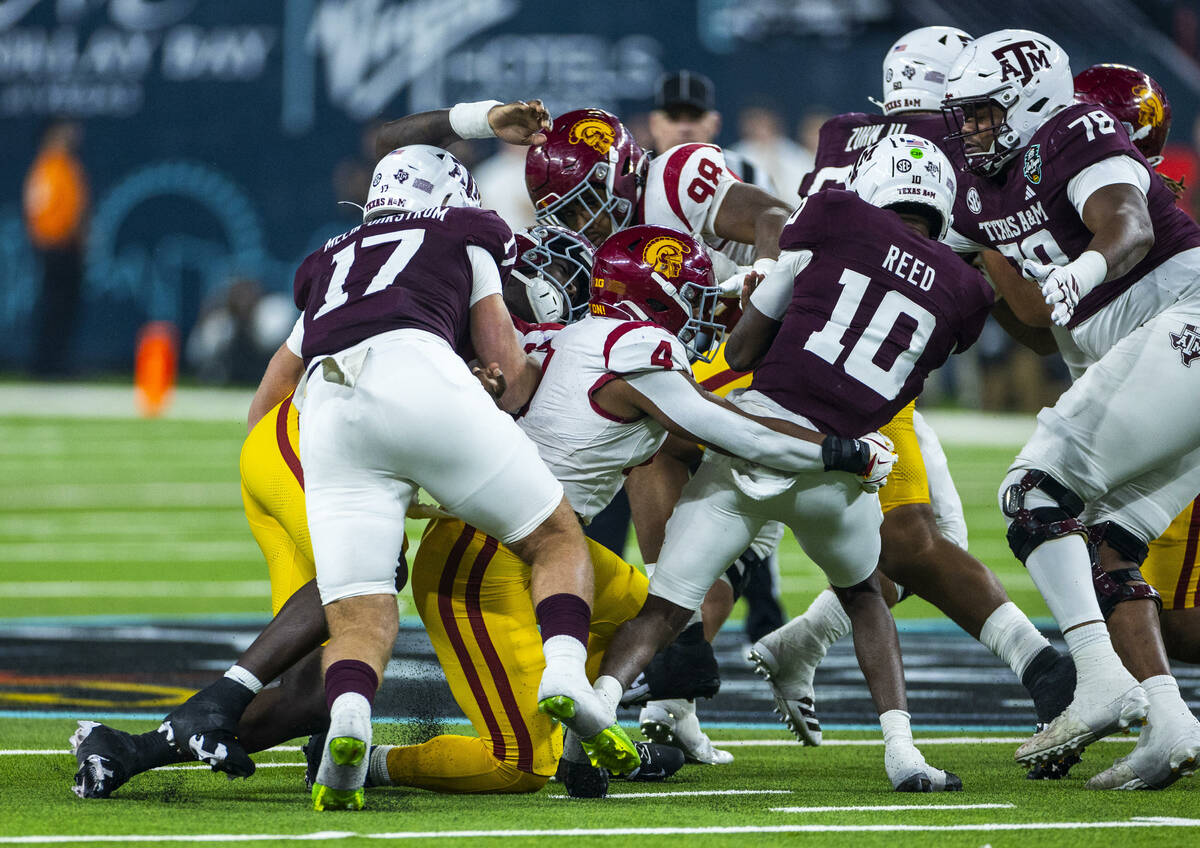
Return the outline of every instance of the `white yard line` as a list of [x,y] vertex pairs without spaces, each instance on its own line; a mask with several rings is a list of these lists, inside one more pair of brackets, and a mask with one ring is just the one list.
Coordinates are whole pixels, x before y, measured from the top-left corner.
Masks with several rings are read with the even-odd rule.
[[355,838],[390,840],[411,839],[441,839],[533,837],[553,837],[761,834],[778,833],[932,832],[1026,831],[1049,830],[1179,828],[1200,828],[1200,819],[1161,817],[1137,817],[1131,820],[1095,822],[983,823],[948,825],[822,825],[816,824],[633,828],[488,830],[381,832],[328,831],[299,834],[197,834],[54,835],[0,837],[0,844],[61,844],[87,842],[136,843],[141,842],[204,842],[321,841]]
[[[701,796],[732,796],[793,794],[791,790],[724,789],[726,790],[703,790],[644,792],[611,792],[607,795],[607,799],[622,798],[694,797]],[[552,794],[548,796],[559,799],[571,799],[567,794]]]
[[915,804],[897,805],[832,806],[812,806],[804,807],[798,806],[778,807],[770,808],[772,812],[789,813],[801,813],[859,811],[891,811],[914,810],[956,810],[979,809],[1013,809],[1016,805],[1009,803],[982,803],[978,804],[960,804],[938,805],[934,804],[922,805]]
[[88,597],[92,598],[111,597],[177,597],[181,598],[266,597],[270,594],[270,582],[264,581],[149,581],[44,581],[0,582],[0,598],[61,598]]
[[[965,736],[953,737],[924,737],[914,740],[918,746],[991,743],[996,744],[1019,744],[1027,741],[1028,737]],[[763,739],[731,740],[717,739],[713,741],[721,748],[734,747],[761,747],[802,746],[799,741],[791,739]],[[883,739],[880,737],[864,739],[824,739],[820,747],[853,746],[883,746]],[[1096,741],[1106,743],[1128,743],[1135,740],[1133,736],[1114,735]]]

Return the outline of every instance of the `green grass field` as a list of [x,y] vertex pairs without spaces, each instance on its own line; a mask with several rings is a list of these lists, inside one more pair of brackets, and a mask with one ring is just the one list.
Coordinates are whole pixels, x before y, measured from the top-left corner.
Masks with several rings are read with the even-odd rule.
[[[988,737],[942,745],[918,731],[927,758],[962,775],[966,792],[932,797],[901,796],[888,791],[877,733],[830,732],[817,750],[783,744],[787,733],[770,729],[713,731],[714,738],[733,740],[734,764],[721,767],[690,766],[665,785],[616,783],[607,802],[569,802],[555,783],[534,796],[465,798],[402,790],[372,791],[365,812],[315,814],[308,809],[298,752],[268,752],[251,781],[229,782],[198,767],[144,774],[107,801],[80,801],[69,792],[75,765],[65,743],[75,724],[68,719],[19,717],[14,713],[0,722],[0,844],[103,844],[164,841],[285,843],[297,840],[346,842],[409,838],[455,842],[502,838],[506,846],[569,838],[572,844],[636,844],[648,838],[666,844],[803,844],[997,846],[1194,845],[1200,836],[1200,782],[1192,780],[1160,793],[1086,794],[1081,783],[1131,746],[1129,739],[1094,746],[1073,778],[1061,784],[1029,783],[1011,759],[1016,742]],[[265,568],[242,515],[236,464],[244,428],[233,414],[220,421],[8,416],[0,419],[0,630],[24,618],[265,614],[268,608]],[[1048,614],[1030,581],[1008,552],[994,502],[996,486],[1018,444],[958,444],[943,434],[970,525],[972,551],[998,572],[1015,601],[1037,620]],[[797,613],[825,584],[789,539],[783,557],[785,602]],[[922,619],[938,613],[912,599],[898,607],[897,616]],[[376,739],[400,741],[406,727],[381,723]],[[148,731],[152,721],[114,721],[122,729]]]

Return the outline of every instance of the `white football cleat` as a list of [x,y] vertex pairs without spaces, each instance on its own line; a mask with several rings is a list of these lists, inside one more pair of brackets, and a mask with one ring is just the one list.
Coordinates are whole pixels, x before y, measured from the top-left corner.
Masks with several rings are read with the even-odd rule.
[[776,706],[773,711],[803,745],[816,746],[821,745],[822,731],[815,709],[814,675],[819,659],[815,662],[808,662],[799,651],[791,651],[785,655],[789,662],[785,665],[772,649],[769,635],[758,642],[748,651],[747,658],[754,667],[754,673],[767,681],[771,686]]
[[683,751],[687,761],[705,764],[726,764],[733,761],[733,754],[714,747],[712,741],[701,729],[693,702],[680,699],[651,701],[642,708],[639,719],[641,731],[647,738],[656,743],[673,746]]
[[1086,789],[1164,789],[1182,777],[1190,776],[1200,768],[1200,723],[1192,716],[1190,722],[1176,723],[1148,724],[1144,727],[1132,752],[1124,757],[1117,759],[1112,767],[1092,777],[1086,784]]
[[580,668],[552,671],[549,664],[542,676],[537,697],[539,711],[556,719],[576,734],[592,766],[607,769],[616,774],[627,774],[640,766],[641,758],[633,742],[616,721],[615,707],[609,705],[595,692]]
[[955,774],[929,766],[917,748],[911,744],[892,744],[885,749],[885,768],[895,791],[924,793],[928,792],[961,791],[963,787],[961,779]]
[[[1086,690],[1078,688],[1074,699],[1060,715],[1019,747],[1015,755],[1017,762],[1028,768],[1038,763],[1080,753],[1091,742],[1143,722],[1148,710],[1149,704],[1144,689],[1126,672],[1115,684],[1103,687],[1092,685]],[[1112,697],[1112,692],[1120,692],[1116,697]]]
[[365,806],[364,787],[369,767],[369,752],[372,735],[371,707],[366,698],[357,693],[343,693],[332,704],[330,724],[320,764],[311,791],[314,811],[337,810],[361,810]]

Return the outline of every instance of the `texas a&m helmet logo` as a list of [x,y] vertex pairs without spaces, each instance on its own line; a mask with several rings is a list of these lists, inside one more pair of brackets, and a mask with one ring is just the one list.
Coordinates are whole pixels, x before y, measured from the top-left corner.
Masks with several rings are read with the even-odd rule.
[[1132,88],[1132,93],[1138,108],[1138,127],[1144,126],[1157,127],[1163,122],[1165,113],[1163,102],[1153,89],[1145,85],[1139,85]]
[[1050,67],[1050,63],[1045,45],[1032,40],[1010,43],[991,52],[999,64],[1002,74],[1001,83],[1016,79],[1022,87],[1029,83],[1035,73]]
[[656,272],[669,279],[676,277],[681,273],[684,256],[691,253],[691,249],[678,240],[670,237],[662,236],[650,240],[642,251],[642,260]]
[[582,143],[589,146],[601,155],[607,155],[615,140],[615,134],[613,128],[606,122],[597,118],[584,118],[574,123],[569,131],[568,140],[572,145]]
[[1172,347],[1180,351],[1183,365],[1189,368],[1193,361],[1200,357],[1200,328],[1190,324],[1184,324],[1182,331],[1178,333],[1169,333]]

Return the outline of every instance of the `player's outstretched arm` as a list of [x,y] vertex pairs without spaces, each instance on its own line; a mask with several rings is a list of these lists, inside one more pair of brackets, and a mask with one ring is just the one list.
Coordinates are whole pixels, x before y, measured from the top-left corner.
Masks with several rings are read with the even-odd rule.
[[253,429],[260,419],[286,396],[295,389],[303,373],[303,360],[292,352],[285,341],[272,357],[250,404],[247,421],[248,431]]
[[758,310],[752,298],[746,305],[742,315],[727,339],[725,349],[726,361],[730,368],[739,371],[751,371],[759,365],[769,349],[782,323]]
[[593,400],[610,414],[627,419],[648,415],[670,433],[727,454],[789,473],[829,470],[840,470],[871,478],[869,482],[882,483],[896,457],[885,439],[879,442],[830,436],[785,420],[750,415],[727,401],[699,387],[690,376],[681,371],[647,371],[611,381],[593,395]]
[[539,99],[502,104],[498,101],[484,101],[458,104],[452,108],[414,114],[383,124],[376,138],[376,155],[380,157],[399,147],[415,144],[425,144],[444,147],[464,139],[497,137],[511,144],[534,145],[544,143],[546,139],[544,132],[552,127],[551,117]]
[[759,259],[778,257],[780,252],[779,243],[780,236],[791,212],[787,204],[757,186],[744,183],[737,183],[729,188],[725,194],[713,223],[713,231],[718,237],[755,246],[755,256]]
[[472,344],[481,363],[488,363],[489,370],[497,365],[505,386],[497,404],[506,411],[515,412],[527,404],[540,380],[540,368],[535,360],[525,354],[518,342],[513,329],[512,318],[499,294],[492,294],[478,300],[470,309]]

